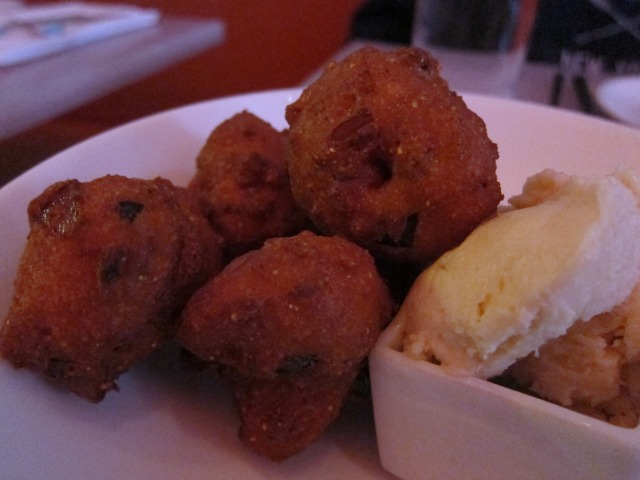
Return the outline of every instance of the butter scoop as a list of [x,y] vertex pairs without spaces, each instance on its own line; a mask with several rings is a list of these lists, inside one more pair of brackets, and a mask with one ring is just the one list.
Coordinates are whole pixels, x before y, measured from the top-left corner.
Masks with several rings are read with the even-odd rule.
[[501,373],[516,360],[536,350],[549,340],[561,336],[576,322],[610,310],[627,298],[640,277],[640,215],[639,203],[640,180],[628,171],[621,170],[611,175],[595,178],[570,176],[548,169],[528,179],[521,195],[511,199],[512,209],[478,227],[460,246],[446,253],[419,276],[398,313],[395,322],[404,325],[403,351],[411,358],[434,361],[451,372],[487,378]]

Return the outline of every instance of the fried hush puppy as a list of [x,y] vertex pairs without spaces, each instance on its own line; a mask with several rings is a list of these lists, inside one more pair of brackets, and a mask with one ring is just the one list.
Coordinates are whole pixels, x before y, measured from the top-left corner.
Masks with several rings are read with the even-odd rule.
[[484,121],[466,106],[463,99],[449,89],[439,72],[439,63],[425,51],[409,47],[385,52],[366,46],[338,63],[331,64],[315,82],[303,91],[299,99],[286,108],[291,150],[288,167],[294,197],[303,211],[323,234],[344,236],[370,250],[376,257],[395,262],[426,264],[460,242],[482,221],[495,213],[502,196],[496,173],[497,147],[488,137]]
[[185,189],[181,189],[162,179],[148,180],[132,179],[120,176],[108,176],[86,183],[70,180],[54,183],[28,205],[30,231],[19,266],[12,303],[0,334],[0,349],[2,356],[16,367],[25,367],[41,374],[91,402],[100,402],[109,390],[116,389],[116,378],[175,334],[176,319],[190,294],[221,269],[221,238],[211,228],[198,204]]
[[282,461],[299,452],[320,437],[328,425],[337,417],[353,383],[381,330],[392,314],[392,305],[388,291],[377,271],[372,258],[365,250],[343,238],[318,236],[308,231],[295,236],[267,240],[262,248],[248,253],[234,260],[222,272],[194,294],[184,310],[177,336],[179,343],[200,359],[220,365],[233,390],[240,422],[239,436],[252,450],[275,461]]
[[278,131],[266,122],[249,112],[243,111],[224,121],[213,130],[196,159],[196,172],[189,185],[189,189],[199,194],[209,205],[209,218],[212,225],[225,239],[226,256],[232,258],[262,245],[265,239],[298,233],[303,228],[304,220],[292,197],[285,161],[288,147],[287,133]]

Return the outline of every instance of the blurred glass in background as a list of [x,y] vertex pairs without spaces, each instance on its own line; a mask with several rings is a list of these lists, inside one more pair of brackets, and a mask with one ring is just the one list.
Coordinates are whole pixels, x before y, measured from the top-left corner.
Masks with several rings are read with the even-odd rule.
[[[539,0],[536,15],[526,49],[527,61],[555,64],[569,75],[580,71],[593,82],[600,76],[640,73],[640,0]],[[505,0],[367,0],[354,17],[351,32],[353,38],[371,40],[397,44],[409,44],[416,35],[423,36],[413,41],[432,43],[430,47],[465,48],[480,51],[490,48],[513,48],[515,40],[523,41],[527,32],[513,20],[522,14],[523,2]],[[426,8],[421,3],[429,4],[431,15],[439,21],[413,19]],[[420,33],[420,28],[430,29],[430,34]],[[517,27],[521,36],[517,37]],[[412,29],[417,24],[419,29]]]
[[527,53],[529,37],[534,24],[538,0],[416,0],[414,11],[412,34],[412,44],[430,50],[440,61],[443,76],[455,90],[466,91],[502,96],[511,96]]

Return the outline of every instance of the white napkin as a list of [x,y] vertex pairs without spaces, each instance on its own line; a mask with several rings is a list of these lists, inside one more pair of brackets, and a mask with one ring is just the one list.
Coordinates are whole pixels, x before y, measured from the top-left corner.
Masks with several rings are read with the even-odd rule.
[[[0,10],[0,67],[17,64],[91,42],[154,25],[159,19],[159,11],[152,9],[145,9],[129,5],[105,4],[94,4],[78,2],[55,3],[26,6],[13,2],[8,2]],[[12,9],[6,6],[12,4]]]

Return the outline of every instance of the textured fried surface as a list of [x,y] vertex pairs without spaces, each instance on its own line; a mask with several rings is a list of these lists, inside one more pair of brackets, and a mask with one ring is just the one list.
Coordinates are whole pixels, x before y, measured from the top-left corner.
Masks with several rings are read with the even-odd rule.
[[294,197],[302,209],[323,233],[342,235],[369,249],[374,255],[395,261],[426,263],[458,243],[480,222],[495,212],[502,195],[496,176],[497,146],[488,138],[484,122],[468,108],[460,97],[451,91],[439,74],[439,64],[426,52],[413,48],[403,48],[386,53],[366,46],[339,63],[329,66],[320,78],[306,89],[298,100],[287,107],[286,118],[290,126],[291,155],[288,166]]
[[388,291],[378,274],[371,257],[365,250],[342,238],[318,236],[305,232],[293,237],[268,240],[262,249],[251,252],[233,261],[215,278],[194,294],[184,311],[178,335],[181,344],[201,359],[222,364],[235,373],[231,376],[241,422],[240,437],[254,450],[278,462],[298,452],[320,436],[331,421],[336,417],[365,358],[391,314],[391,303]]
[[92,402],[101,401],[108,390],[116,388],[115,379],[175,333],[175,318],[194,289],[200,286],[221,268],[221,239],[211,228],[197,204],[184,189],[176,189],[166,179],[140,180],[117,176],[108,176],[86,183],[70,180],[54,184],[31,202],[28,208],[30,231],[17,276],[13,301],[0,336],[0,347],[3,356],[17,367],[26,367],[39,372]]
[[198,192],[210,207],[209,218],[216,231],[224,236],[228,257],[235,257],[251,249],[261,246],[265,239],[297,233],[302,229],[304,218],[293,201],[285,161],[287,150],[287,134],[276,130],[269,124],[251,113],[244,111],[224,121],[213,130],[202,149],[196,161],[197,171],[189,186],[191,190]]

